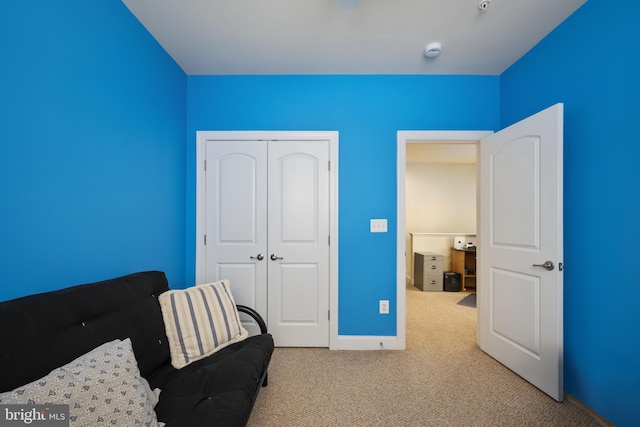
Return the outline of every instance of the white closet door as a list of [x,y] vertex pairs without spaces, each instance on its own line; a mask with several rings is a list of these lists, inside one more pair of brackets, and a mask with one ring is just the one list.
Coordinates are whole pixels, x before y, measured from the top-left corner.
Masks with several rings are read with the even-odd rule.
[[[256,309],[265,319],[277,346],[298,346],[329,347],[329,142],[325,140],[312,141],[231,141],[209,140],[206,145],[206,159],[207,167],[205,183],[206,214],[205,281],[229,279],[236,302]],[[257,326],[248,317],[242,319],[250,333],[258,332]]]
[[269,248],[268,289],[269,307],[268,312],[270,332],[274,335],[277,346],[300,346],[329,347],[329,323],[328,318],[329,304],[329,150],[328,141],[272,141],[269,145],[269,217],[268,236]]
[[[230,280],[232,290],[236,303],[252,307],[264,316],[267,312],[267,263],[266,259],[267,241],[267,144],[261,141],[208,141],[206,148],[206,213],[205,280],[209,282],[224,279]],[[252,333],[257,333],[259,329],[249,316],[242,315],[244,326]]]

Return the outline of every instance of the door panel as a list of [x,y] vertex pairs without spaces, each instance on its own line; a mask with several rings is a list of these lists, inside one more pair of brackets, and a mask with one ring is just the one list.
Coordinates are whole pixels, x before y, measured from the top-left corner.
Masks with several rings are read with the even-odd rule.
[[[267,242],[266,238],[267,220],[267,195],[266,191],[267,175],[266,159],[267,151],[266,144],[258,141],[208,141],[206,147],[207,172],[206,177],[206,247],[205,280],[209,282],[224,279],[229,279],[236,304],[248,305],[264,315],[267,311],[267,293],[266,289],[267,271],[266,259],[261,260],[257,259],[258,254],[265,256]],[[257,324],[247,315],[241,313],[243,325],[252,334],[259,332]]]
[[[501,269],[495,268],[493,272],[492,282],[494,286],[492,305],[494,309],[493,322],[493,333],[499,336],[511,345],[517,347],[535,357],[540,357],[540,333],[539,326],[540,322],[539,289],[540,282],[536,278]],[[518,319],[517,323],[514,319]]]
[[316,181],[318,173],[318,159],[308,155],[292,153],[277,160],[277,191],[281,196],[279,206],[274,206],[273,212],[279,212],[280,223],[279,227],[281,234],[278,240],[283,243],[290,244],[316,244],[318,240],[318,186]]
[[[269,294],[269,327],[278,346],[308,346],[327,347],[329,342],[328,318],[329,284],[329,175],[328,167],[329,151],[328,141],[271,141],[269,147],[269,268],[268,272]],[[271,254],[278,259],[271,260]]]
[[[478,255],[480,262],[478,341],[481,349],[555,399],[563,400],[562,376],[563,338],[563,274],[561,269],[562,257],[562,104],[558,104],[507,128],[483,140],[480,146],[480,248]],[[550,260],[556,267],[551,271],[538,266]]]
[[540,147],[540,139],[536,137],[515,138],[509,145],[503,146],[494,153],[492,157],[493,215],[493,232],[491,236],[493,245],[535,249],[539,247],[539,221],[540,205],[538,185],[540,181],[539,177],[540,163],[539,157]]
[[276,321],[282,324],[313,324],[317,325],[319,322],[317,297],[319,289],[318,276],[318,266],[315,264],[292,264],[290,265],[280,265],[281,288],[280,300],[278,305],[280,309],[276,316]]

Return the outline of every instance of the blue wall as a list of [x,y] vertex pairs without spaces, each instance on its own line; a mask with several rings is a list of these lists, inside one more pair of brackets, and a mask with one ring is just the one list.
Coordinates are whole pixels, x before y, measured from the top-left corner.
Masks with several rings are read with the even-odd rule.
[[[416,129],[499,129],[557,102],[565,102],[565,389],[618,426],[640,425],[638,412],[640,373],[635,355],[640,354],[634,269],[640,256],[640,247],[633,242],[640,234],[637,210],[640,201],[635,182],[640,149],[633,127],[640,114],[640,81],[633,63],[640,34],[634,20],[640,10],[638,2],[591,0],[500,77],[454,76],[285,76],[187,77],[120,2],[109,0],[26,0],[3,3],[0,25],[3,53],[0,74],[0,300],[146,269],[165,270],[174,288],[195,282],[195,130],[336,130],[340,132],[340,297],[340,335],[396,335],[395,239],[393,234],[369,234],[368,222],[371,217],[388,217],[391,231],[396,227],[396,131]],[[377,299],[391,299],[391,316],[377,315]]]
[[164,269],[172,283],[182,284],[184,279],[184,210],[186,98],[186,76],[120,1],[106,0],[22,0],[3,2],[0,14],[0,40],[2,44],[2,63],[0,77],[0,300],[147,269]]
[[[499,113],[499,77],[422,76],[190,76],[188,80],[187,209],[187,266],[195,267],[195,131],[201,130],[339,130],[339,335],[396,336],[396,248],[395,233],[373,234],[369,232],[369,218],[388,218],[390,231],[396,229],[396,135],[398,130],[424,129],[443,130],[497,129]],[[390,299],[391,315],[380,316],[378,312],[378,299]],[[194,282],[194,270],[187,270],[187,282]]]
[[637,360],[640,353],[640,322],[638,316],[636,267],[640,258],[640,223],[638,213],[640,194],[637,188],[640,147],[636,125],[640,117],[640,83],[637,66],[640,6],[637,2],[590,0],[551,34],[501,76],[501,123],[505,126],[558,102],[565,103],[564,172],[565,281],[564,285],[565,389],[617,426],[640,426],[640,365]]

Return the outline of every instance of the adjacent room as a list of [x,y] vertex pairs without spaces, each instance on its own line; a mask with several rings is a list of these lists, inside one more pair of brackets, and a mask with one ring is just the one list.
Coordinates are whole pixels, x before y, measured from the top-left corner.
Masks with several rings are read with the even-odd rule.
[[[420,270],[423,276],[439,276],[447,272],[453,272],[459,274],[457,290],[475,290],[475,253],[477,238],[477,156],[478,142],[459,143],[411,141],[407,146],[406,183],[406,228],[408,234],[406,252],[407,277],[410,283],[424,291],[444,289],[444,285],[438,278],[424,280],[420,277],[416,277],[416,254],[423,262],[426,257],[435,257],[437,261],[442,261],[441,268],[432,269],[431,266]],[[471,259],[466,264],[464,250],[470,254]],[[465,283],[461,283],[464,275]]]

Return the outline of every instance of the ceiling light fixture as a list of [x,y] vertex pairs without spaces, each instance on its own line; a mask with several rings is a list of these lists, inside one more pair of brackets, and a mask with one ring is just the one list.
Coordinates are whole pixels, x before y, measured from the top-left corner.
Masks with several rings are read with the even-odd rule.
[[430,58],[434,58],[440,55],[442,47],[440,42],[432,42],[427,45],[424,52],[425,57]]

